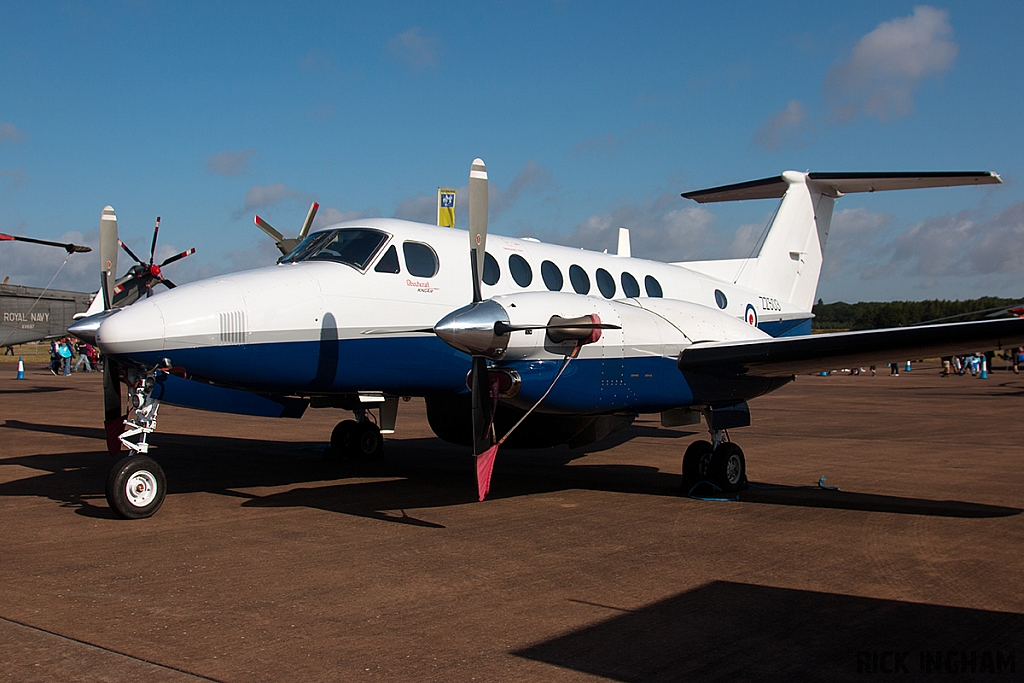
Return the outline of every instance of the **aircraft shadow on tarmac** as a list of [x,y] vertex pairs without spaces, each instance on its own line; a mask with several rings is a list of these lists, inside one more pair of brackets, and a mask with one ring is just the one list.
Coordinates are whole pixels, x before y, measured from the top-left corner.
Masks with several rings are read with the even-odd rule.
[[909,679],[944,677],[959,673],[1002,673],[1001,679],[1024,665],[1020,662],[1024,615],[720,581],[716,581],[633,611],[576,601],[620,612],[606,620],[513,652],[517,656],[617,681],[744,680],[841,680]]
[[[356,466],[323,458],[323,444],[161,433],[151,452],[167,473],[169,494],[207,492],[243,499],[245,507],[306,507],[392,522],[436,528],[440,525],[407,516],[405,510],[469,504],[476,501],[475,471],[469,449],[450,445],[436,438],[389,439],[386,458],[380,464]],[[648,466],[625,464],[572,464],[575,460],[642,435],[665,430],[634,426],[609,440],[583,449],[556,448],[543,451],[503,450],[497,459],[490,500],[577,489],[641,495],[680,496],[681,476]],[[77,509],[80,515],[113,517],[102,497],[106,476],[112,463],[103,446],[103,429],[6,421],[2,428],[57,433],[97,440],[97,450],[62,454],[41,454],[0,460],[0,465],[20,465],[47,473],[0,484],[0,496],[43,496]],[[964,518],[994,518],[1020,514],[1023,509],[952,500],[935,500],[827,490],[818,488],[762,485],[740,493],[736,502]],[[295,486],[287,491],[258,495],[244,489]]]
[[17,389],[0,389],[0,395],[34,394],[51,393],[67,391],[71,388],[69,387],[35,387],[37,388]]

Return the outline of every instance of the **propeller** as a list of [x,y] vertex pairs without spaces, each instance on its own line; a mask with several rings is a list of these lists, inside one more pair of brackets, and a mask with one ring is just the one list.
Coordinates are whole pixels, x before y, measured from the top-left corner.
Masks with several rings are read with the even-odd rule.
[[69,254],[76,253],[87,253],[92,251],[91,247],[72,244],[73,243],[63,243],[20,236],[16,236],[0,233],[0,241],[17,241],[64,248]]
[[257,215],[254,218],[255,225],[273,239],[283,255],[289,254],[307,236],[319,207],[318,202],[312,202],[309,210],[301,228],[297,238],[287,238],[263,219]]
[[[565,318],[555,315],[545,325],[512,325],[504,308],[496,300],[483,300],[481,286],[486,245],[488,209],[488,182],[484,161],[478,158],[472,162],[469,183],[469,216],[470,256],[472,276],[472,303],[449,314],[436,324],[432,331],[445,342],[471,356],[471,368],[468,382],[471,394],[472,444],[476,462],[479,501],[483,501],[488,493],[497,449],[548,394],[571,360],[576,357],[583,345],[597,341],[603,329],[620,329],[617,325],[602,323],[596,314],[573,318]],[[534,406],[498,441],[494,432],[494,413],[497,407],[498,383],[490,378],[486,360],[500,358],[507,348],[511,331],[544,329],[549,339],[557,343],[572,340],[577,343],[551,384]]]
[[[121,240],[117,240],[117,244],[137,263],[129,271],[128,275],[129,279],[124,279],[114,287],[113,293],[119,295],[134,284],[136,288],[145,287],[147,297],[152,295],[153,286],[158,282],[162,283],[169,288],[173,288],[177,286],[163,275],[162,269],[168,265],[195,253],[195,247],[165,259],[161,264],[155,264],[155,249],[157,241],[161,218],[157,217],[151,245],[151,251],[148,264],[141,259]],[[126,303],[132,303],[133,299]]]

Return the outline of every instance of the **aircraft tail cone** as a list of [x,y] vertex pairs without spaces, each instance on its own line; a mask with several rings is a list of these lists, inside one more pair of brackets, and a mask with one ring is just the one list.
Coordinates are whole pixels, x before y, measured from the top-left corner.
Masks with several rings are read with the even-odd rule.
[[24,366],[23,357],[19,356],[18,366],[17,371],[16,380],[24,380],[25,378]]

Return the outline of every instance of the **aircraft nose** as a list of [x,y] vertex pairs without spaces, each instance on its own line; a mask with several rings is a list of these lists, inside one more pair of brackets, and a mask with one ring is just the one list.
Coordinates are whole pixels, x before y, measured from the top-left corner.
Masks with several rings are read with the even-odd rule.
[[153,301],[142,300],[104,319],[99,326],[95,333],[96,342],[103,353],[110,355],[118,355],[163,349],[165,328],[164,319],[159,308]]

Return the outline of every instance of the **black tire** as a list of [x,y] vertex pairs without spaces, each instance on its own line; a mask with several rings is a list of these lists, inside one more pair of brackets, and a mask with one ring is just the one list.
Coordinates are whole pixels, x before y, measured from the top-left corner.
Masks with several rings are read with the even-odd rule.
[[684,453],[682,465],[682,482],[683,492],[687,493],[697,483],[707,478],[707,468],[712,450],[712,444],[705,440],[699,440],[691,443]]
[[743,452],[736,444],[730,442],[721,444],[712,453],[709,465],[709,481],[717,486],[724,492],[736,492],[746,488],[745,460]]
[[383,454],[383,438],[379,429],[374,423],[367,421],[357,423],[352,442],[352,453],[359,460],[363,462],[372,462],[378,460]]
[[337,424],[332,432],[329,451],[327,455],[334,459],[343,459],[351,456],[354,437],[358,424],[355,420],[346,420]]
[[159,464],[150,457],[142,455],[129,455],[117,462],[111,470],[106,483],[106,499],[111,509],[120,516],[126,519],[139,519],[151,517],[161,506],[166,494],[166,478]]

